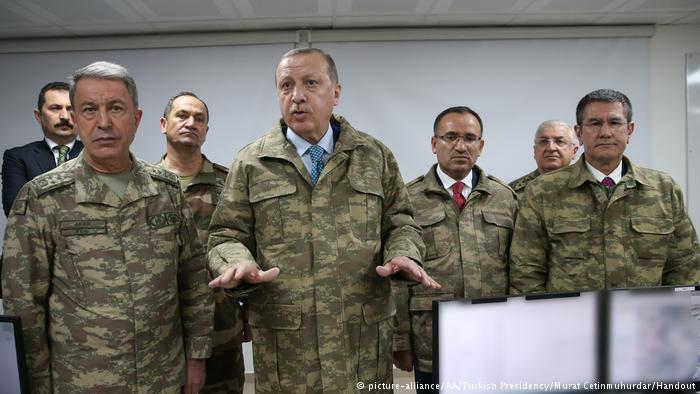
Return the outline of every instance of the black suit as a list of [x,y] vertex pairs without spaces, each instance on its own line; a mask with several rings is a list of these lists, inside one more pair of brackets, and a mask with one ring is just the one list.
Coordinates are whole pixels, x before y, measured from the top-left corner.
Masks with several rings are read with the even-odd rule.
[[[2,168],[2,202],[5,215],[8,216],[11,207],[19,191],[23,185],[35,177],[56,167],[56,163],[54,154],[45,140],[41,140],[22,146],[9,149],[4,152]],[[68,154],[69,159],[76,158],[83,148],[82,142],[76,140],[74,145]]]

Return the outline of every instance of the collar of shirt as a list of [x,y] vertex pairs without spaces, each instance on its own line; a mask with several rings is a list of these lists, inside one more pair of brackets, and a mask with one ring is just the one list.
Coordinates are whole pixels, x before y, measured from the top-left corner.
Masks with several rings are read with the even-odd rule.
[[[310,154],[308,152],[308,148],[313,145],[293,131],[291,128],[287,127],[286,133],[285,135],[287,139],[295,148],[305,166],[310,174],[312,166]],[[325,152],[322,159],[325,165],[328,161],[332,154],[334,146],[333,133],[329,122],[328,128],[320,141],[316,144],[324,149]]]
[[[445,188],[451,197],[453,197],[452,185],[459,181],[452,178],[441,170],[439,164],[436,168],[436,173],[442,184]],[[468,174],[461,180],[465,185],[462,191],[462,194],[466,199],[471,191],[472,187],[472,180],[473,174],[471,169]]]
[[600,171],[595,168],[586,161],[584,161],[585,165],[587,169],[591,174],[598,182],[602,182],[605,177],[609,177],[617,184],[619,183],[622,177],[622,171],[623,165],[621,160],[617,167],[608,175],[606,175]]
[[[55,162],[58,163],[58,151],[53,148],[57,146],[60,145],[47,137],[43,138],[48,145],[54,156]],[[75,139],[68,144],[64,144],[69,148],[68,152],[70,152],[75,144]]]

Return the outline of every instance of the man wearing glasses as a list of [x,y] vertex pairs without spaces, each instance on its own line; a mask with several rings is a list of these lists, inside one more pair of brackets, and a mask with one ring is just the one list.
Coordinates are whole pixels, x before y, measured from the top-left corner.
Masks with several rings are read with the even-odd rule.
[[577,123],[575,130],[585,152],[576,164],[556,172],[542,175],[528,185],[522,199],[511,246],[510,284],[512,293],[556,292],[609,288],[695,284],[700,280],[700,251],[697,234],[687,214],[680,186],[667,174],[633,165],[623,153],[634,131],[631,103],[625,95],[613,90],[603,89],[589,93],[580,100],[576,111]]
[[509,186],[515,191],[519,198],[521,198],[528,183],[542,174],[568,166],[575,157],[578,150],[575,132],[567,123],[559,120],[547,120],[539,125],[536,132],[533,148],[537,169],[509,183]]
[[485,173],[476,163],[484,147],[482,120],[476,112],[467,107],[452,107],[440,112],[434,123],[434,134],[431,140],[432,150],[438,160],[424,176],[419,177],[407,186],[415,212],[415,220],[423,229],[423,240],[426,246],[424,270],[443,286],[438,290],[410,286],[406,302],[406,287],[395,286],[399,329],[395,336],[394,361],[399,368],[410,371],[414,366],[418,393],[437,392],[432,372],[432,301],[506,294],[508,286],[506,269],[508,249],[517,208],[515,193],[501,181]]

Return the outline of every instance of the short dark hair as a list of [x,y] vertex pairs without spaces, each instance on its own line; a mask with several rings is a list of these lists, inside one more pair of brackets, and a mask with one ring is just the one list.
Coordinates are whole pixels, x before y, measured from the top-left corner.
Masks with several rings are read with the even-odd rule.
[[483,135],[483,125],[482,120],[476,112],[470,108],[465,106],[457,106],[453,107],[450,107],[444,110],[439,114],[437,116],[434,122],[434,135],[437,136],[437,129],[439,124],[443,117],[450,113],[469,114],[473,115],[478,121],[480,126],[481,132],[482,137]]
[[57,81],[53,81],[55,82],[50,82],[43,86],[39,93],[37,105],[37,108],[40,112],[45,102],[45,95],[47,91],[52,90],[58,90],[69,91],[70,87],[68,83]]
[[207,104],[199,97],[195,94],[191,92],[187,91],[181,91],[175,95],[170,98],[167,102],[163,113],[163,117],[167,117],[170,113],[172,111],[172,107],[174,102],[177,98],[185,96],[189,96],[194,98],[200,101],[204,105],[206,113],[207,121],[208,123],[209,119],[209,110]]
[[[336,65],[332,57],[327,53],[320,49],[311,47],[305,47],[303,48],[296,48],[289,51],[284,54],[280,60],[280,62],[286,58],[292,57],[297,55],[310,54],[314,54],[314,53],[322,55],[325,59],[327,64],[327,73],[331,81],[336,85],[339,81],[338,73]],[[276,72],[277,68],[276,66],[275,71]],[[275,77],[276,80],[276,73]]]
[[581,126],[583,122],[584,111],[587,105],[593,102],[617,103],[621,103],[623,107],[623,112],[627,122],[631,122],[633,112],[631,103],[628,97],[624,94],[618,91],[610,89],[599,89],[585,95],[579,102],[576,109],[576,120],[578,125]]

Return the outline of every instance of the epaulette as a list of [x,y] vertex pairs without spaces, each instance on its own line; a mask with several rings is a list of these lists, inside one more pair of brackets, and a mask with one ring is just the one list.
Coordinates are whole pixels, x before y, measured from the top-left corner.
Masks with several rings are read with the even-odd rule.
[[216,170],[221,171],[225,173],[228,173],[228,168],[219,164],[215,163],[212,162],[213,168]]
[[491,180],[495,182],[509,190],[513,195],[517,195],[513,188],[512,189],[509,185],[498,178],[490,174],[485,175]]
[[177,187],[180,187],[178,176],[173,173],[161,167],[148,164],[145,164],[146,168],[149,174],[152,178],[164,181],[165,182]]
[[31,182],[37,193],[37,195],[41,195],[49,191],[74,183],[75,181],[74,175],[72,171],[52,171],[41,175],[32,180]]

